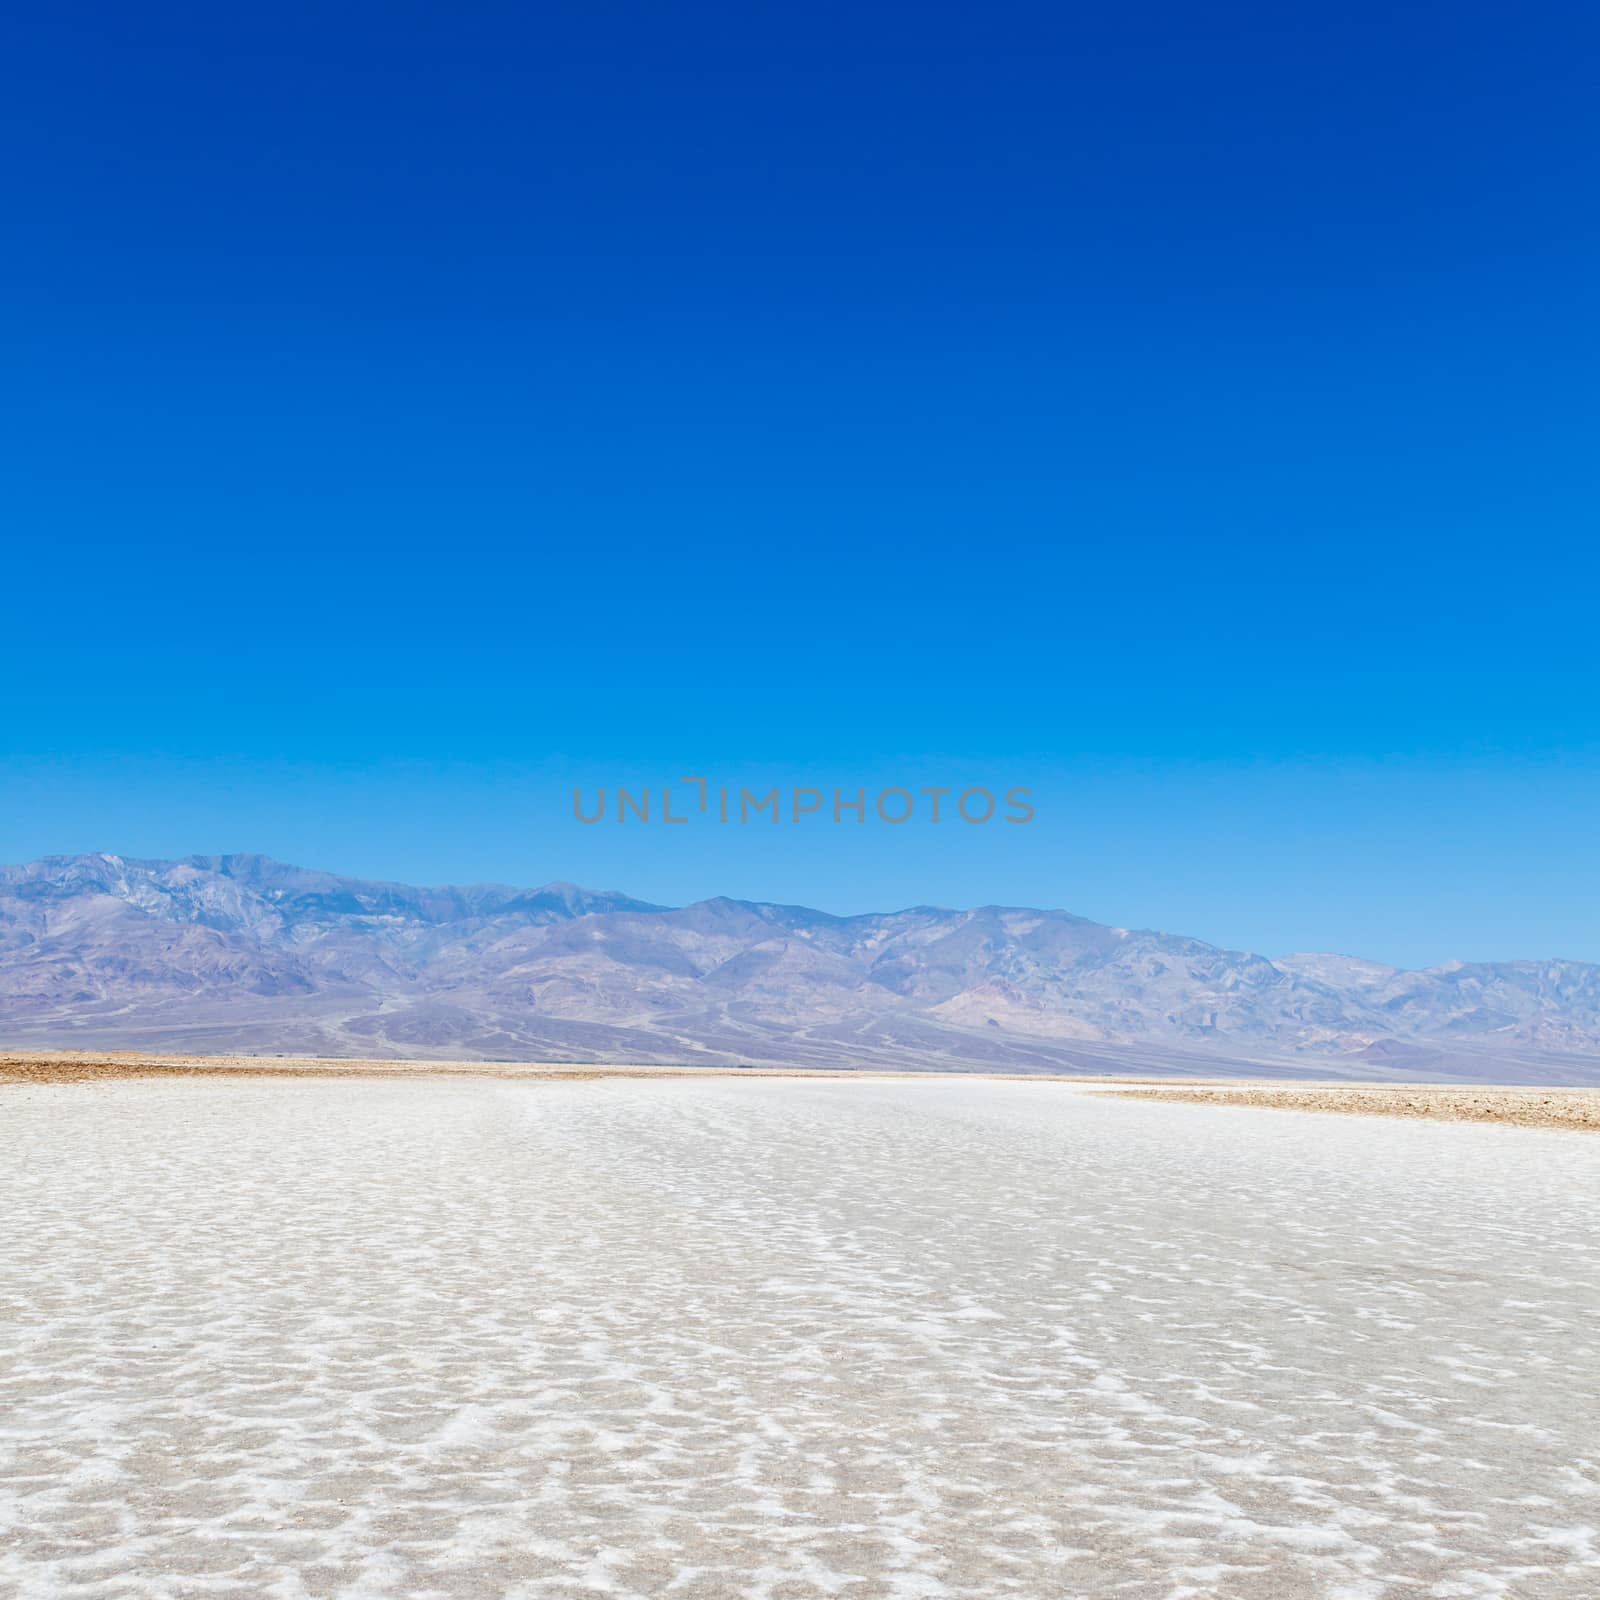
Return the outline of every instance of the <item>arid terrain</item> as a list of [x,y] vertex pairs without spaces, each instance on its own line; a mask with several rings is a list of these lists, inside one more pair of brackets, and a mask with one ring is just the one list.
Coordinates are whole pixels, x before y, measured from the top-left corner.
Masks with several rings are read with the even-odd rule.
[[1517,1086],[1272,1084],[1264,1085],[1233,1083],[1224,1085],[1172,1087],[1164,1084],[1143,1086],[1153,1099],[1216,1105],[1418,1118],[1448,1121],[1498,1123],[1517,1126],[1600,1131],[1600,1089],[1531,1089]]
[[1574,1131],[1175,1103],[1147,1088],[978,1077],[720,1074],[598,1070],[52,1058],[80,1075],[50,1079],[35,1056],[0,1084],[0,1293],[0,1592],[31,1600],[64,1596],[658,1600],[918,1600],[1126,1596],[1133,1600],[1590,1600],[1600,1588],[1600,1473],[1591,1420],[1600,1410],[1600,1145]]
[[1158,930],[1109,926],[1063,910],[993,905],[962,909],[927,906],[841,917],[801,906],[716,898],[672,908],[567,883],[426,887],[362,880],[243,854],[149,861],[95,853],[0,868],[0,1039],[14,1046],[452,1060],[630,1062],[1057,1073],[1586,1085],[1600,1082],[1600,966],[1573,960],[1453,961],[1414,972],[1328,952],[1261,955]]
[[[930,1074],[870,1069],[758,1066],[728,1068],[630,1063],[519,1062],[498,1063],[314,1057],[157,1055],[138,1052],[14,1051],[0,1054],[0,1084],[101,1082],[135,1078],[236,1077],[473,1077],[566,1080],[621,1078],[925,1078]],[[1503,1123],[1521,1126],[1600,1130],[1600,1088],[1530,1088],[1514,1085],[1353,1085],[1346,1083],[1265,1082],[1255,1079],[1145,1077],[1083,1074],[1063,1075],[988,1073],[971,1075],[988,1080],[1103,1087],[1108,1092],[1139,1090],[1157,1099],[1244,1106]]]

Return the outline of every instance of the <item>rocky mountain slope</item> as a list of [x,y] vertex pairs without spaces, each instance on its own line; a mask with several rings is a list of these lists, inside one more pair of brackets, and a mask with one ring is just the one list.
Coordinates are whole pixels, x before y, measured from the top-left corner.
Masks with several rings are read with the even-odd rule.
[[245,854],[150,862],[89,854],[0,869],[0,1044],[520,1059],[739,1061],[1142,1071],[1227,1065],[1338,1075],[1600,1081],[1600,966],[1559,960],[1451,965],[1411,973],[1341,955],[1297,954],[1273,960],[1170,934],[1107,927],[1064,912],[990,906],[837,917],[800,907],[717,899],[673,909],[558,882],[530,890],[494,885],[432,889],[349,879]]

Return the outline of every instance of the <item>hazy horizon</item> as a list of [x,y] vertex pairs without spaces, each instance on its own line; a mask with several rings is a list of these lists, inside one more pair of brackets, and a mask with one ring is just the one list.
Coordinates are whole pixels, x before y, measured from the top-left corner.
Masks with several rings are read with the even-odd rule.
[[[1184,859],[1190,836],[1181,824],[1137,834],[1124,817],[1107,825],[1106,843],[1076,861],[1048,788],[1029,828],[979,837],[941,825],[908,842],[912,825],[817,828],[750,824],[706,829],[692,851],[656,824],[580,828],[570,822],[570,786],[552,795],[529,786],[528,826],[503,816],[459,830],[471,838],[428,841],[426,828],[397,828],[376,791],[366,803],[351,800],[314,830],[301,818],[277,818],[278,845],[260,845],[210,816],[197,838],[167,820],[122,831],[48,826],[5,830],[6,863],[18,865],[47,856],[110,853],[133,859],[173,860],[193,855],[255,854],[340,876],[418,885],[573,883],[674,907],[717,897],[794,904],[845,917],[932,904],[957,909],[985,905],[1048,906],[1109,925],[1152,928],[1269,956],[1312,950],[1354,956],[1412,970],[1453,962],[1559,958],[1600,963],[1600,929],[1586,904],[1552,908],[1550,892],[1530,893],[1492,925],[1475,927],[1465,913],[1489,875],[1481,864],[1473,876],[1471,832],[1436,841],[1441,859],[1415,861],[1390,844],[1357,871],[1347,858],[1342,876],[1329,872],[1319,896],[1309,886],[1286,889],[1282,857],[1249,856],[1247,838],[1206,860]],[[1501,894],[1516,895],[1516,869],[1502,865]],[[435,818],[441,833],[452,833],[448,816],[470,816],[464,808]],[[1581,882],[1582,850],[1575,847],[1571,866]],[[1471,805],[1469,788],[1455,795],[1461,810]],[[228,789],[228,809],[239,812],[237,791]]]
[[1463,963],[1562,960],[1584,963],[1591,959],[1562,950],[1532,950],[1492,957],[1453,955],[1412,966],[1388,961],[1365,950],[1337,948],[1324,942],[1270,949],[1213,938],[1204,928],[1156,925],[1108,915],[1100,917],[1068,903],[995,899],[958,902],[926,898],[895,903],[864,903],[841,906],[804,898],[755,892],[738,894],[717,886],[667,899],[641,893],[628,883],[590,880],[564,872],[520,877],[504,873],[465,878],[410,878],[392,874],[351,871],[328,861],[290,859],[271,851],[248,849],[188,850],[166,855],[95,849],[44,852],[26,860],[0,862],[0,870],[26,867],[43,860],[99,857],[128,862],[173,863],[191,859],[260,858],[280,865],[349,880],[415,889],[461,890],[485,888],[535,890],[562,885],[595,893],[616,894],[660,909],[673,910],[719,900],[787,906],[845,919],[928,909],[955,912],[989,909],[1053,912],[1081,918],[1106,927],[1158,932],[1167,936],[1196,939],[1217,947],[1272,959],[1302,954],[1326,954],[1391,966],[1400,971],[1417,971]]

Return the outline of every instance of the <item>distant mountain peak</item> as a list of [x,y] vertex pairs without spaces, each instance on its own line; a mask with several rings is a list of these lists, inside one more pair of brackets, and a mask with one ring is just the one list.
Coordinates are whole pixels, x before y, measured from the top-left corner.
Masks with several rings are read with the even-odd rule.
[[1450,1072],[1480,1059],[1558,1075],[1600,1076],[1600,967],[1574,961],[1450,963],[1417,973],[1346,955],[1301,952],[1272,960],[1178,935],[1106,926],[1066,911],[995,905],[839,916],[801,906],[717,896],[676,909],[556,879],[532,889],[499,884],[421,887],[304,868],[249,851],[149,861],[101,851],[0,868],[0,1043],[304,1050],[323,1053],[663,1060],[775,1059],[806,1062],[1126,1069],[1125,1061],[1188,1052],[1323,1071],[1365,1069]]

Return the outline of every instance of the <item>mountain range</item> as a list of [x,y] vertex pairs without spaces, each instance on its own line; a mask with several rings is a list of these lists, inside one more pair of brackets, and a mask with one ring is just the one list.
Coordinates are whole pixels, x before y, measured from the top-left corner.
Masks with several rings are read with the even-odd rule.
[[1565,959],[1450,964],[1413,972],[1338,954],[1265,957],[1166,933],[1106,926],[1063,911],[991,906],[960,911],[928,906],[842,918],[802,907],[717,898],[674,909],[568,884],[423,888],[348,878],[246,854],[145,861],[92,853],[0,868],[0,1045],[464,1059],[756,1063],[1033,1071],[1216,1071],[1384,1078],[1600,1083],[1600,966]]

